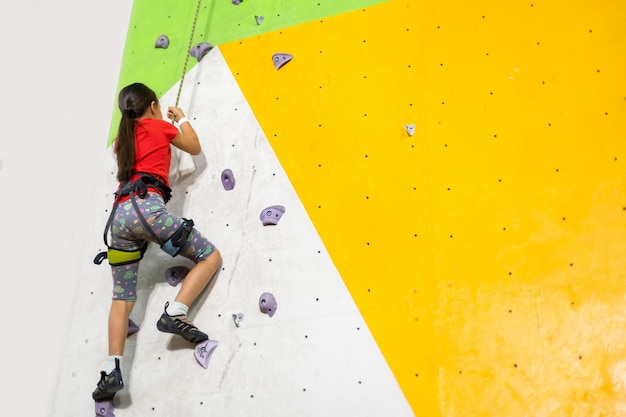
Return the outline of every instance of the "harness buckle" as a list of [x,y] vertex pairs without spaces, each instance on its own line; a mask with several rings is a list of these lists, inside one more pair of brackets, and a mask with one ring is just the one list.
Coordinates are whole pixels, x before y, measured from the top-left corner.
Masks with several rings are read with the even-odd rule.
[[183,218],[183,222],[179,228],[179,229],[174,232],[167,241],[165,241],[161,247],[162,250],[168,254],[173,257],[177,256],[180,250],[187,240],[190,233],[191,233],[194,223],[192,219],[187,219]]

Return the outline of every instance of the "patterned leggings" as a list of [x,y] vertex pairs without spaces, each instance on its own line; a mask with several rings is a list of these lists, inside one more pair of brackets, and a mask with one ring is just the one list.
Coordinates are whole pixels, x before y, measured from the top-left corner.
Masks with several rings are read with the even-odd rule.
[[[156,243],[152,235],[145,229],[134,208],[131,201],[127,200],[118,205],[112,224],[110,245],[119,250],[130,251],[139,250],[147,240]],[[167,211],[163,198],[159,193],[149,192],[144,200],[136,196],[136,201],[140,211],[156,236],[164,242],[181,226],[183,220]],[[137,301],[136,287],[140,260],[134,263],[117,266],[111,266],[113,281],[113,300]],[[214,245],[198,231],[193,228],[179,254],[197,264],[208,257],[215,249]]]

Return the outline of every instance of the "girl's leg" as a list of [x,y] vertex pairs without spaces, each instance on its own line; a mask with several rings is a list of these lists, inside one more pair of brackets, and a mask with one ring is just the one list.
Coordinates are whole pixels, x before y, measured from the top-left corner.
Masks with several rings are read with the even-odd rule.
[[173,303],[166,302],[165,311],[157,323],[157,328],[163,332],[178,334],[188,341],[195,343],[201,342],[208,339],[208,335],[200,331],[187,317],[188,310],[216,274],[222,263],[221,253],[199,232],[194,228],[181,249],[180,254],[194,262],[195,266],[190,270],[182,281],[181,287]]
[[108,345],[109,357],[116,356],[123,356],[126,339],[128,335],[128,330],[129,318],[135,304],[137,296],[136,289],[139,265],[139,261],[124,265],[111,266],[113,285],[113,293],[108,322]]
[[115,394],[124,387],[120,365],[123,356],[128,329],[129,316],[134,306],[135,302],[121,299],[112,299],[108,323],[108,349],[109,355],[107,359],[106,370],[101,372],[101,377],[95,389],[92,394],[92,398],[97,401],[111,400]]
[[215,248],[208,257],[198,262],[188,273],[182,283],[181,287],[174,301],[185,304],[187,306],[191,306],[193,303],[211,281],[222,264],[222,258],[220,252]]
[[123,356],[125,343],[128,333],[128,325],[130,315],[135,303],[133,301],[119,300],[112,300],[108,324],[108,350],[109,356]]
[[[157,323],[157,328],[161,331],[180,335],[188,341],[195,342],[206,340],[208,336],[197,329],[187,318],[188,310],[216,274],[222,263],[221,255],[214,245],[193,227],[190,233],[180,250],[179,255],[191,260],[195,265],[188,273],[182,282],[181,287],[172,305],[168,301],[165,306],[165,311]],[[155,193],[148,193],[147,199],[137,199],[139,209],[155,236],[161,241],[155,242],[160,245],[174,235],[184,223],[183,219],[169,212],[166,208],[161,196]],[[144,239],[154,241],[152,234],[142,228],[132,228],[134,238]],[[122,236],[119,230],[115,237]],[[126,225],[133,224],[127,220]]]

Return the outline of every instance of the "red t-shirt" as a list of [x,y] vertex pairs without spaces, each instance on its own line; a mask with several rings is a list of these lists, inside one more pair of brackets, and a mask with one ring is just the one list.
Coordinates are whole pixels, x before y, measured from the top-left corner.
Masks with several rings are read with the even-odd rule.
[[[179,132],[178,128],[168,121],[147,118],[136,121],[135,128],[135,163],[133,167],[134,172],[146,173],[153,176],[169,186],[169,173],[171,161],[171,141],[176,137]],[[140,175],[135,174],[131,176],[131,181],[137,179]],[[125,196],[122,200],[127,200]]]

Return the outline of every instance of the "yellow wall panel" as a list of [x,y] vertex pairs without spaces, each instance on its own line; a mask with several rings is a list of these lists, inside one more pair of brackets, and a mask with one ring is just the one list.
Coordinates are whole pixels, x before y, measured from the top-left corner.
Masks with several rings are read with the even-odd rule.
[[[590,2],[497,1],[418,3],[394,1],[221,46],[227,61],[404,392],[417,415],[436,416],[564,416],[621,415],[626,406],[622,341],[626,333],[621,314],[625,293],[626,163],[626,55],[626,3],[614,1]],[[274,52],[292,53],[294,60],[276,71],[270,58]],[[403,127],[411,122],[417,127],[413,137]]]

